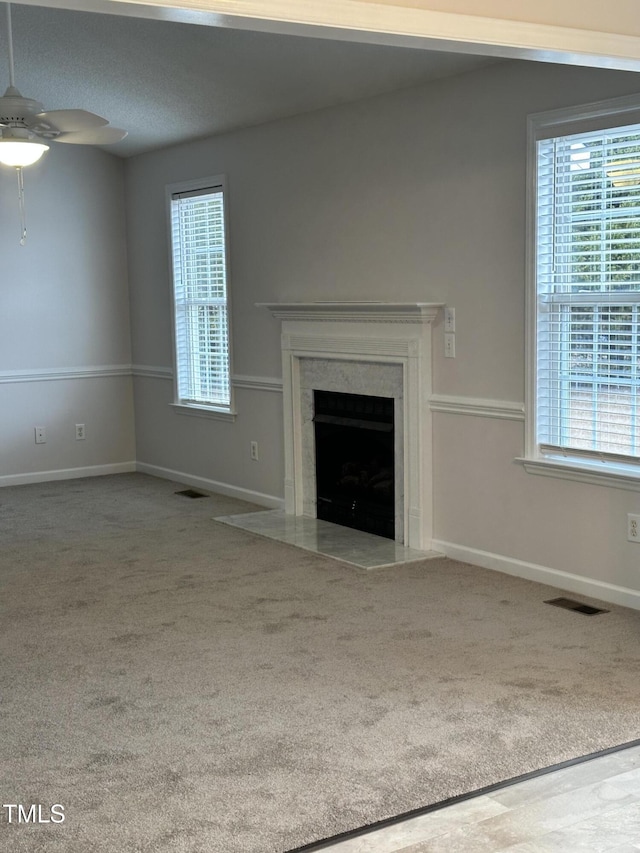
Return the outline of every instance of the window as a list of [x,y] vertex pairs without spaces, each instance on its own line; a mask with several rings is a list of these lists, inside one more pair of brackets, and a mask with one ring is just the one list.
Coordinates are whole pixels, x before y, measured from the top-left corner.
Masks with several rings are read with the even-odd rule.
[[640,477],[640,128],[638,106],[621,99],[617,104],[626,108],[618,114],[602,107],[560,120],[556,113],[532,118],[531,148],[535,189],[532,201],[533,248],[530,299],[533,386],[529,394],[528,411],[536,413],[530,422],[529,457],[543,461],[594,469],[629,477]]
[[231,409],[225,210],[225,196],[222,180],[217,178],[169,189],[171,245],[172,249],[176,401],[178,405],[223,412]]

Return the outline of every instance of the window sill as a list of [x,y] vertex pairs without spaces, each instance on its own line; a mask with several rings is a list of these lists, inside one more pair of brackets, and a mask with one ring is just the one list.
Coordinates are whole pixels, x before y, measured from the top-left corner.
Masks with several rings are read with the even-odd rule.
[[180,403],[170,403],[171,406],[176,414],[231,422],[236,421],[236,412],[234,411],[225,409],[184,404]]
[[633,465],[617,464],[610,462],[606,462],[583,460],[577,461],[559,456],[557,457],[531,458],[516,458],[516,462],[521,463],[528,473],[632,491],[640,491],[640,468]]

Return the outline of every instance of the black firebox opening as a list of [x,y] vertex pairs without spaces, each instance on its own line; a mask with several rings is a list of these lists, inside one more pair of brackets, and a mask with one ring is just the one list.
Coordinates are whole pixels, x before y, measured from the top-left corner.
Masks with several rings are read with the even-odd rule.
[[320,391],[314,391],[314,411],[317,499],[317,518],[395,539],[394,436],[394,399],[388,398]]

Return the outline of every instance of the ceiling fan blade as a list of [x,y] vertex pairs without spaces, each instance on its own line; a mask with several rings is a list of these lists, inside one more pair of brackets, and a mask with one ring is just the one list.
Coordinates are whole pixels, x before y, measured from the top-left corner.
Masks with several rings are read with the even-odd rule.
[[37,126],[47,130],[59,131],[64,133],[68,132],[83,131],[87,129],[101,127],[108,124],[107,120],[93,113],[80,109],[66,109],[64,110],[55,110],[42,112],[34,116],[34,122]]
[[95,127],[97,128],[62,133],[56,137],[54,141],[73,144],[100,145],[118,142],[127,136],[127,131],[112,127]]

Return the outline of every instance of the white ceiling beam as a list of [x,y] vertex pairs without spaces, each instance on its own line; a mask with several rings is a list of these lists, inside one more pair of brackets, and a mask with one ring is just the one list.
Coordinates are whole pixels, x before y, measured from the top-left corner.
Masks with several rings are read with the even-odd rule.
[[637,0],[607,0],[606,5],[585,0],[539,0],[535,3],[518,3],[511,0],[370,0],[142,0],[39,0],[15,0],[20,3],[187,22],[200,24],[428,49],[636,71],[640,71],[640,18]]

